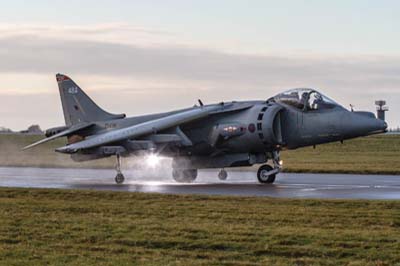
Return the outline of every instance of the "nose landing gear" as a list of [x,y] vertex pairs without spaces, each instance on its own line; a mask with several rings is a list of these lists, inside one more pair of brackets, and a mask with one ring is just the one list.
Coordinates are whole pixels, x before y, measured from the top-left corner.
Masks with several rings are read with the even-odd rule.
[[259,169],[257,173],[258,182],[266,184],[270,184],[274,183],[277,174],[281,171],[282,167],[280,159],[279,153],[280,152],[277,151],[273,152],[273,159],[274,167],[273,167],[269,165],[262,165]]
[[123,183],[125,179],[125,178],[121,171],[121,158],[119,154],[117,154],[117,162],[115,168],[117,172],[117,174],[115,178],[115,182],[118,184],[123,184]]
[[272,184],[275,180],[277,171],[276,173],[273,168],[269,165],[262,165],[259,169],[257,173],[257,177],[259,182],[261,183]]

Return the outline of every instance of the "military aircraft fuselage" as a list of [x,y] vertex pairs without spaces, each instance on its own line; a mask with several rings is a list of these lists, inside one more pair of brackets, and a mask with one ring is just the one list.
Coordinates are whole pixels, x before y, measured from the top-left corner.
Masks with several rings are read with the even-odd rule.
[[[120,157],[145,154],[155,154],[172,158],[173,178],[179,182],[191,182],[197,177],[197,169],[247,166],[264,163],[271,159],[274,166],[262,165],[256,175],[261,183],[273,183],[281,168],[280,151],[284,149],[293,149],[386,132],[387,125],[384,121],[377,119],[373,113],[349,111],[314,89],[297,89],[286,91],[267,100],[232,102],[204,105],[199,99],[199,105],[189,108],[163,113],[126,118],[124,114],[112,114],[105,111],[94,103],[75,82],[65,75],[57,74],[57,80],[64,112],[65,126],[49,129],[46,133],[47,138],[25,147],[29,148],[61,137],[67,137],[67,145],[56,149],[59,152],[69,154],[74,161],[87,161],[117,155],[117,169],[116,183],[122,183],[124,179],[120,168]],[[219,176],[222,181],[227,178],[223,169]]]
[[[196,156],[205,156],[213,154],[242,153],[259,153],[268,152],[273,150],[294,149],[301,147],[310,146],[339,141],[384,132],[387,126],[385,122],[375,118],[374,113],[360,112],[351,112],[340,106],[325,110],[300,110],[286,104],[270,101],[246,101],[215,104],[228,106],[232,111],[217,113],[209,117],[188,123],[181,126],[181,130],[194,143],[189,147],[169,145],[169,147],[165,147],[161,153],[170,156]],[[189,108],[171,112],[107,121],[97,122],[92,133],[100,134],[112,130],[126,127],[152,120],[161,118],[191,109]],[[164,134],[173,133],[174,129],[169,129],[154,133]]]

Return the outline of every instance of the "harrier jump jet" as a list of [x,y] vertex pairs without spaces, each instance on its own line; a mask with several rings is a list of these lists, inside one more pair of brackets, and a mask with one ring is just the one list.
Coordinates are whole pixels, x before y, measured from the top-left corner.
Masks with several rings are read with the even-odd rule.
[[349,111],[314,89],[295,89],[280,94],[266,100],[229,102],[205,105],[199,99],[199,104],[189,108],[168,112],[127,118],[124,114],[112,114],[105,111],[95,104],[75,82],[65,75],[57,74],[56,77],[59,87],[66,126],[46,130],[46,138],[24,148],[26,149],[62,137],[67,137],[67,145],[56,149],[57,152],[69,154],[74,161],[80,162],[112,156],[116,156],[116,183],[120,184],[124,182],[124,177],[121,171],[121,157],[148,154],[155,154],[173,158],[172,165],[172,176],[178,182],[192,182],[197,178],[198,169],[211,168],[222,169],[218,175],[221,180],[227,179],[227,173],[223,168],[247,166],[262,164],[256,174],[260,183],[273,183],[277,174],[281,171],[280,150],[291,149],[338,141],[385,132],[388,126],[384,121],[377,119],[373,113]]

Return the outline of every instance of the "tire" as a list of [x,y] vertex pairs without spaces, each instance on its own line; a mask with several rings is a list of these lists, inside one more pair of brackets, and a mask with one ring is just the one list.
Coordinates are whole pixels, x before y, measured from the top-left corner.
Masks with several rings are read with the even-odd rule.
[[192,183],[196,179],[198,174],[198,170],[196,169],[173,169],[172,174],[174,180],[179,183]]
[[115,178],[115,182],[118,184],[120,184],[124,183],[124,181],[125,179],[123,174],[119,173],[118,173]]
[[218,173],[218,177],[221,181],[225,181],[227,179],[228,175],[227,171],[226,170],[222,170]]
[[257,177],[259,182],[265,184],[270,184],[274,183],[276,176],[276,174],[266,176],[265,173],[274,170],[272,169],[274,168],[269,165],[264,165],[260,167],[257,173]]

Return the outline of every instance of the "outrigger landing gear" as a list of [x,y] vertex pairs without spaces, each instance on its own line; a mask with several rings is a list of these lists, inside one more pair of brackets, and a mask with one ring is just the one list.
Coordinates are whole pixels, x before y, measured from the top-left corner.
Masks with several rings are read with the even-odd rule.
[[218,178],[223,181],[227,179],[228,175],[227,171],[225,169],[221,169],[221,170],[218,174]]
[[275,151],[274,153],[273,151],[273,159],[274,167],[273,167],[269,165],[262,165],[259,169],[257,173],[257,177],[259,182],[261,183],[270,184],[274,183],[277,174],[281,171],[282,167],[280,160],[279,152]]
[[122,184],[124,182],[125,178],[121,171],[121,158],[119,154],[117,154],[117,159],[116,168],[117,174],[115,178],[115,182],[118,184]]

